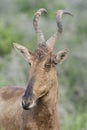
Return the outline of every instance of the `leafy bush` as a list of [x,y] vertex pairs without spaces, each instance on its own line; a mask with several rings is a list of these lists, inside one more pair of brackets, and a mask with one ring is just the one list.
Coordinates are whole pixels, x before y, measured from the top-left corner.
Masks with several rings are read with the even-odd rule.
[[11,26],[1,26],[0,24],[0,55],[4,55],[10,52],[12,47],[12,43],[15,41],[20,41],[24,38],[23,37],[22,33],[17,30],[16,31],[14,27],[10,25]]
[[67,117],[62,119],[62,123],[60,127],[61,130],[86,130],[87,128],[87,113],[80,113],[82,114],[72,116],[68,115],[67,116]]

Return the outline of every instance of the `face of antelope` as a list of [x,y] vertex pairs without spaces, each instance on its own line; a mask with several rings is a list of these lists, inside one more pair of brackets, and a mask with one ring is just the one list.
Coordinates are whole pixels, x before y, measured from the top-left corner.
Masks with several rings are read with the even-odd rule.
[[45,9],[42,8],[35,13],[33,22],[34,28],[36,32],[38,40],[38,44],[37,48],[34,53],[31,52],[25,47],[16,43],[14,43],[14,47],[25,59],[30,65],[29,76],[29,83],[22,98],[22,104],[23,108],[27,110],[34,107],[39,99],[47,94],[50,90],[50,86],[51,74],[52,76],[54,69],[55,71],[55,65],[61,63],[66,58],[68,51],[68,49],[64,49],[60,51],[56,54],[54,56],[53,51],[53,46],[56,41],[61,33],[63,29],[61,21],[62,14],[70,14],[69,12],[62,10],[57,11],[56,15],[58,30],[53,36],[46,41],[45,41],[43,33],[42,33],[38,23],[39,18],[42,13],[45,12]]

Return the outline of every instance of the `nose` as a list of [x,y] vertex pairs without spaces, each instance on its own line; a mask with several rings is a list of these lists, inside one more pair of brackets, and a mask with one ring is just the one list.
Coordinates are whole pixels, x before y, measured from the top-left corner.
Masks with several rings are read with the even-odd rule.
[[23,109],[28,110],[29,110],[29,107],[31,103],[31,100],[28,98],[24,96],[22,98],[22,105]]
[[24,103],[22,100],[22,105],[23,109],[28,110],[29,110],[29,103],[25,104]]
[[33,99],[31,98],[27,98],[23,96],[22,99],[22,105],[23,109],[28,110],[34,107],[35,105],[35,103]]

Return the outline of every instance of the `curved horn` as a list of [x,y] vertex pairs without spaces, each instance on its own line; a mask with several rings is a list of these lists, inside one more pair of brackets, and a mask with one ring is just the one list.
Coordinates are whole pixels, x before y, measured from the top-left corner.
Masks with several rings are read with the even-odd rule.
[[53,49],[53,47],[55,43],[59,37],[60,35],[63,31],[62,19],[62,15],[65,14],[71,15],[71,16],[73,15],[69,12],[64,10],[58,10],[56,13],[56,19],[58,30],[56,33],[47,40],[46,44],[49,49]]
[[33,25],[37,35],[39,45],[40,44],[45,43],[45,39],[43,34],[41,30],[38,22],[40,17],[42,13],[47,12],[44,8],[39,9],[36,13],[35,13],[33,21]]

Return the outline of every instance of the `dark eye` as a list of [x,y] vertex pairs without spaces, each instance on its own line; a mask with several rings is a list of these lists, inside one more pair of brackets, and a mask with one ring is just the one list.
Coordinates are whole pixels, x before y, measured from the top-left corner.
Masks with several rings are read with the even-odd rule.
[[27,63],[31,66],[31,62]]
[[50,68],[50,64],[45,64],[44,67],[46,68]]

